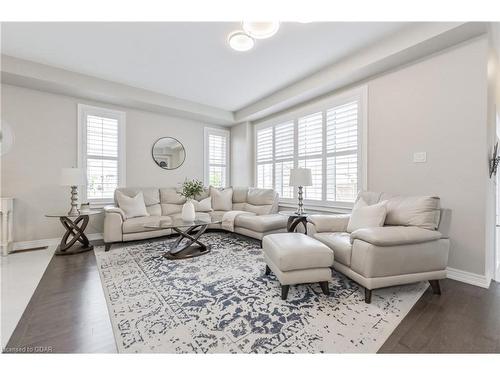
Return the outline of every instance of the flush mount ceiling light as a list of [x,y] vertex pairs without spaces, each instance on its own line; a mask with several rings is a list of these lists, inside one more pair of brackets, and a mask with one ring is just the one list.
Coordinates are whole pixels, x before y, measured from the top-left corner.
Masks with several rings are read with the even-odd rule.
[[247,51],[253,48],[255,43],[252,37],[242,31],[237,31],[232,33],[231,33],[228,38],[228,42],[231,48],[237,51]]
[[263,39],[268,38],[274,35],[278,30],[280,25],[278,21],[270,22],[248,22],[244,21],[242,24],[243,29],[247,34],[256,39]]

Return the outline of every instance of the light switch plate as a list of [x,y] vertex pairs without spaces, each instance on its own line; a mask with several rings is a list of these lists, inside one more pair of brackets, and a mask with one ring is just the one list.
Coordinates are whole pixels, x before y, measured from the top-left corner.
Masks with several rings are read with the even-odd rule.
[[416,163],[425,163],[426,161],[426,152],[414,152],[413,155],[413,162]]

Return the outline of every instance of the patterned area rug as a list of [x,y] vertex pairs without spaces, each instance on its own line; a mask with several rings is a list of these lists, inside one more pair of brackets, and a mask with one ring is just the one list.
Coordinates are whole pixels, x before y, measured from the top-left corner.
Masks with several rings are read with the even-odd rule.
[[171,261],[161,256],[175,239],[147,241],[113,249],[105,254],[103,247],[96,248],[96,258],[119,352],[208,353],[303,353],[376,352],[427,288],[425,282],[373,291],[372,304],[364,303],[363,288],[334,270],[330,296],[325,296],[317,284],[291,287],[287,301],[281,301],[279,283],[273,275],[264,276],[265,265],[258,241],[229,233],[211,232],[203,235],[203,241],[213,247],[211,253],[197,258]]

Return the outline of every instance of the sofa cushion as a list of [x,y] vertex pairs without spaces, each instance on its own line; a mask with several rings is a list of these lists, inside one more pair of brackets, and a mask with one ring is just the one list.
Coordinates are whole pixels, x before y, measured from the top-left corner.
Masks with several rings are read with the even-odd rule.
[[320,242],[304,234],[298,233],[279,233],[265,236],[262,241],[262,245],[264,253],[281,271],[288,271],[315,268],[325,268],[333,266],[334,254],[332,250]]
[[159,190],[160,194],[160,202],[162,205],[165,204],[170,204],[183,205],[186,201],[186,199],[181,195],[179,193],[176,188],[162,188]]
[[207,197],[199,201],[197,200],[192,200],[192,202],[194,206],[196,212],[208,212],[212,211],[212,208],[211,197]]
[[321,233],[316,233],[312,236],[318,240],[332,249],[334,253],[335,261],[339,262],[347,266],[350,266],[351,260],[351,256],[352,246],[350,240],[350,234],[345,232],[333,232],[331,233],[325,232]]
[[350,216],[349,214],[339,214],[331,215],[319,214],[314,215],[307,216],[307,221],[313,224],[316,232],[343,232],[347,231],[347,226],[349,222]]
[[247,203],[233,203],[232,208],[233,211],[244,211],[246,207]]
[[146,206],[144,200],[143,192],[141,191],[133,197],[128,196],[119,191],[117,191],[115,196],[118,202],[118,206],[122,209],[124,213],[126,218],[142,217],[150,215],[146,209]]
[[[210,221],[210,216],[211,212],[196,212],[196,217],[195,215],[196,220],[203,220]],[[180,211],[179,213],[175,213],[168,216],[169,217],[175,222],[177,220],[182,220],[182,214]]]
[[161,206],[160,204],[153,204],[155,205],[146,206],[146,209],[150,216],[161,216],[162,213]]
[[244,211],[246,211],[254,213],[258,215],[265,215],[270,214],[273,207],[272,205],[254,205],[247,203],[246,203],[243,208]]
[[276,192],[272,189],[249,188],[247,196],[247,203],[257,206],[262,205],[272,205],[275,200]]
[[253,231],[263,233],[269,231],[286,228],[287,218],[286,216],[278,214],[262,215],[248,215],[246,214],[237,216],[235,220],[235,226],[244,228],[249,229]]
[[137,233],[147,231],[159,230],[152,228],[145,228],[144,225],[147,224],[154,224],[158,223],[162,220],[171,222],[173,220],[167,216],[149,216],[147,217],[139,217],[128,219],[123,222],[122,227],[123,233]]
[[440,201],[439,197],[425,196],[392,196],[386,193],[382,193],[381,199],[387,199],[387,213],[385,221],[385,225],[415,226],[426,229],[435,230],[438,228],[440,216]]
[[359,199],[354,206],[347,227],[347,232],[351,233],[352,232],[358,229],[363,228],[379,227],[383,226],[386,216],[386,201],[381,202],[373,205],[368,205],[363,199]]
[[224,214],[229,211],[223,211],[218,210],[210,212],[209,213],[210,217],[215,221],[221,221]]
[[233,187],[233,196],[232,201],[233,199],[233,204],[236,203],[246,203],[247,199],[248,188],[246,187]]
[[233,188],[228,188],[220,190],[211,186],[210,189],[210,195],[212,199],[212,208],[215,210],[229,211],[232,210]]
[[160,202],[160,196],[159,189],[154,187],[146,188],[139,188],[132,187],[128,188],[117,188],[114,194],[115,202],[118,206],[118,202],[116,198],[117,193],[120,192],[128,197],[132,197],[136,196],[140,192],[144,193],[143,194],[145,206],[149,206],[161,203]]

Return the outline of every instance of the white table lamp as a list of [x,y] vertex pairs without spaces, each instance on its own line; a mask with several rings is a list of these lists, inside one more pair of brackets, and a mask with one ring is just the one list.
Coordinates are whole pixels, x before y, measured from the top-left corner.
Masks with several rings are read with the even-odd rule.
[[312,176],[311,169],[307,168],[295,168],[290,170],[290,178],[289,185],[291,186],[298,187],[298,210],[295,212],[301,216],[304,212],[303,207],[303,186],[312,186]]
[[61,171],[60,185],[65,186],[71,186],[71,208],[69,212],[68,211],[68,216],[79,216],[79,210],[77,209],[78,193],[78,185],[85,185],[85,180],[83,170],[79,168],[63,168]]

